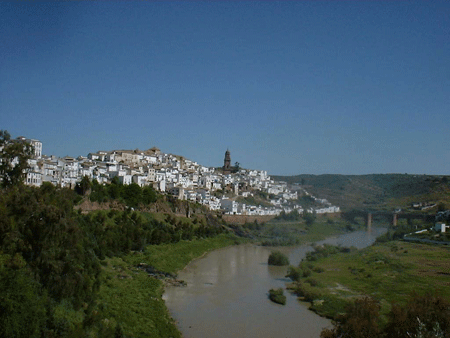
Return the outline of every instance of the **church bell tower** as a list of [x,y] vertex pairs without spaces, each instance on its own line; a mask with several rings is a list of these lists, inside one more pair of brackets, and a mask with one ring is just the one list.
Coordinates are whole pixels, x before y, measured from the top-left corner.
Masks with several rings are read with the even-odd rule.
[[225,153],[224,163],[223,170],[223,174],[226,175],[231,174],[231,159],[229,150],[227,148],[227,151]]

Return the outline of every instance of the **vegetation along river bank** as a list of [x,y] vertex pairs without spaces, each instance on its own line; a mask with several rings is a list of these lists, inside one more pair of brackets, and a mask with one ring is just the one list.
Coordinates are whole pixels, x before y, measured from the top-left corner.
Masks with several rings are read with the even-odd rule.
[[449,251],[448,246],[414,243],[396,240],[391,242],[386,235],[378,239],[374,245],[361,249],[340,247],[326,244],[317,246],[296,266],[291,266],[288,271],[288,275],[294,282],[287,287],[300,297],[299,299],[310,303],[310,309],[321,315],[335,320],[335,329],[322,332],[322,337],[340,337],[345,333],[357,338],[365,330],[372,337],[398,337],[409,335],[415,337],[446,337],[450,329],[448,317],[450,308]]
[[[298,302],[297,297],[293,294],[285,291],[286,305],[274,304],[269,298],[269,289],[285,289],[290,280],[286,278],[287,266],[274,266],[268,264],[268,259],[274,248],[252,244],[246,244],[217,250],[210,253],[201,259],[192,262],[177,275],[187,283],[187,287],[167,287],[163,297],[180,330],[184,337],[221,337],[229,335],[235,337],[271,337],[275,336],[292,337],[319,337],[321,330],[330,326],[331,322],[308,310],[307,306]],[[330,237],[326,242],[347,245],[351,243],[362,246],[371,244],[380,232],[369,234],[365,231],[357,231]],[[294,246],[275,248],[288,256],[291,264],[297,264],[313,249],[309,244]]]
[[[287,224],[276,220],[266,224],[253,223],[231,228],[229,232],[208,238],[200,238],[156,245],[149,245],[140,251],[132,251],[125,256],[106,258],[102,265],[102,269],[106,282],[102,284],[99,294],[103,314],[108,320],[107,324],[113,327],[119,324],[122,331],[126,336],[138,337],[151,333],[159,337],[174,337],[181,336],[176,324],[172,319],[163,299],[164,288],[170,287],[178,288],[186,281],[178,280],[177,273],[185,268],[187,264],[203,256],[207,253],[222,248],[247,243],[260,244],[268,239],[291,242],[308,243],[330,236],[348,232],[345,224],[338,221],[329,222],[328,218],[318,218],[314,226],[309,227],[301,220]],[[149,266],[162,273],[158,276],[149,273],[141,266]],[[235,232],[242,234],[245,236],[236,236]],[[273,236],[274,232],[280,236]],[[281,276],[285,275],[285,269]]]
[[[211,338],[220,325],[229,330],[236,316],[246,321],[232,327],[245,336],[273,334],[280,326],[267,318],[285,319],[283,326],[289,327],[289,336],[296,337],[301,330],[303,337],[310,317],[310,337],[318,337],[317,328],[326,328],[331,322],[311,312],[303,313],[298,303],[296,294],[312,302],[312,309],[322,315],[339,320],[338,316],[347,311],[345,306],[360,297],[371,296],[380,306],[381,320],[390,316],[393,301],[408,302],[407,294],[413,289],[422,292],[433,289],[441,295],[447,296],[446,246],[436,247],[413,243],[393,242],[402,234],[389,232],[384,242],[361,251],[340,248],[328,256],[306,256],[315,249],[307,244],[335,237],[319,244],[337,244],[362,248],[372,243],[366,242],[368,231],[355,231],[364,228],[364,220],[336,215],[317,215],[313,213],[283,213],[266,221],[235,223],[225,221],[222,213],[209,210],[201,205],[158,193],[150,186],[122,185],[116,180],[104,185],[85,179],[73,189],[61,188],[46,182],[39,187],[24,186],[20,180],[3,182],[0,197],[0,319],[0,337],[171,337],[188,336],[185,323],[171,307],[175,298],[182,301],[183,297],[170,297],[166,285],[180,294],[201,289],[208,291],[199,299],[189,298],[187,314],[195,314],[191,308],[202,311],[207,302],[216,301],[210,314],[220,314],[217,320],[211,320],[204,326],[187,328]],[[267,261],[273,246],[287,254],[292,268],[268,266]],[[268,290],[282,288],[292,281],[291,288],[295,294],[286,293],[286,305],[275,304],[268,299]],[[199,285],[184,276],[211,257]],[[219,300],[210,292],[219,285],[225,286]],[[401,227],[418,227],[415,221],[404,221],[399,230],[412,231]],[[351,236],[351,243],[338,242],[346,236]],[[243,313],[243,302],[252,306]],[[387,291],[378,290],[376,286],[383,286]],[[339,260],[327,264],[327,259]],[[203,259],[194,260],[212,252]],[[430,279],[433,286],[426,287]],[[442,330],[445,323],[438,322]]]

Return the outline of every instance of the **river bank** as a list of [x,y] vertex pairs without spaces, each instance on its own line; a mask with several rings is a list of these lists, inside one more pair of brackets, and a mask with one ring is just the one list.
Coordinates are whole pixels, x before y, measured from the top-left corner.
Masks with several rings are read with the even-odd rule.
[[[104,318],[108,318],[103,324],[106,329],[115,328],[119,324],[125,336],[142,337],[151,335],[161,337],[180,337],[180,333],[162,298],[165,284],[182,284],[182,281],[177,281],[169,276],[169,283],[162,276],[168,274],[174,275],[190,263],[214,250],[238,244],[251,242],[249,239],[241,238],[231,234],[223,234],[213,238],[199,239],[167,244],[147,246],[143,252],[134,252],[122,257],[106,258],[102,265],[103,274],[105,281],[102,286],[99,293],[98,307]],[[345,232],[345,227],[323,220],[303,233],[301,242],[311,242]],[[148,273],[148,266],[158,272],[159,277]],[[279,222],[276,226],[270,225],[271,230],[287,226]],[[304,229],[301,223],[296,226]],[[281,275],[284,277],[286,270]]]
[[[286,276],[288,268],[267,265],[269,255],[274,248],[247,244],[248,245],[233,246],[211,252],[203,258],[192,262],[177,275],[187,283],[187,287],[179,288],[166,288],[163,298],[179,329],[185,338],[220,337],[226,336],[241,337],[272,337],[276,336],[291,337],[319,337],[322,329],[331,326],[331,321],[318,315],[299,303],[296,295],[287,293],[286,305],[276,304],[270,301],[268,292],[270,289],[285,288],[290,281]],[[375,232],[358,231],[328,238],[325,242],[346,245],[366,246],[371,244],[380,233]],[[292,264],[298,264],[313,248],[307,244],[293,247],[279,247],[275,248],[288,256]]]
[[293,284],[290,288],[300,295],[302,300],[310,302],[312,310],[321,315],[330,318],[334,318],[341,313],[346,304],[362,296],[371,296],[381,303],[381,315],[385,316],[389,311],[393,302],[403,304],[413,292],[423,294],[430,292],[440,295],[446,298],[450,298],[449,278],[450,264],[449,260],[450,252],[449,247],[422,244],[399,241],[391,241],[374,245],[360,250],[346,253],[340,252],[329,256],[301,262],[302,266],[307,268],[310,273],[299,278],[298,282]]
[[[199,239],[168,244],[149,246],[142,252],[134,252],[123,257],[106,258],[102,264],[103,282],[99,292],[98,307],[102,313],[102,317],[109,319],[103,321],[102,325],[106,331],[119,325],[124,336],[131,337],[181,337],[181,334],[169,312],[162,297],[167,279],[173,280],[172,276],[194,259],[200,257],[213,250],[241,243],[246,241],[230,234],[223,234],[213,238]],[[147,272],[149,265],[158,271],[157,275],[164,275],[168,278],[158,278],[154,273]]]

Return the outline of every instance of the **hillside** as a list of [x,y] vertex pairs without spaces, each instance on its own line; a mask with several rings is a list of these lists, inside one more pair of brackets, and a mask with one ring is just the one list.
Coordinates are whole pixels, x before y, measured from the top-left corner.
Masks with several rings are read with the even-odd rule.
[[450,206],[450,187],[448,178],[445,176],[394,174],[347,175],[335,175],[331,174],[321,175],[308,175],[287,176],[272,176],[273,179],[283,181],[293,185],[299,185],[315,196],[328,199],[333,204],[339,205],[343,210],[347,210],[355,208],[376,209],[408,208],[414,202],[420,202],[424,203],[433,202],[437,204],[442,203],[447,207]]

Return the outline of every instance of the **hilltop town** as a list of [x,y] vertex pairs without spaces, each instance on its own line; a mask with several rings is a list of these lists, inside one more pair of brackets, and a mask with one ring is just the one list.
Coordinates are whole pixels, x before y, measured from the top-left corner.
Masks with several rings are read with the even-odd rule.
[[[207,167],[178,155],[166,153],[155,147],[144,151],[138,149],[128,150],[99,151],[75,158],[66,156],[62,158],[54,156],[42,155],[42,141],[20,137],[16,141],[28,142],[34,147],[34,155],[28,162],[29,166],[25,180],[25,184],[32,186],[39,186],[45,182],[49,182],[56,186],[74,188],[84,176],[101,184],[107,184],[116,178],[121,184],[128,185],[134,183],[140,186],[151,186],[159,192],[170,195],[178,199],[196,202],[206,206],[212,210],[220,210],[224,213],[235,215],[278,215],[283,212],[288,213],[296,209],[301,214],[305,208],[298,202],[300,196],[307,196],[314,201],[314,207],[308,206],[305,210],[312,213],[335,213],[340,211],[340,207],[331,205],[327,200],[317,198],[311,195],[300,185],[290,186],[285,182],[275,181],[263,170],[254,170],[240,168],[238,163],[231,167],[231,155],[228,149],[225,154],[223,167]],[[242,202],[251,198],[255,195],[264,196],[267,201],[264,205],[254,205]]]

